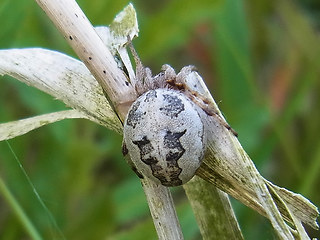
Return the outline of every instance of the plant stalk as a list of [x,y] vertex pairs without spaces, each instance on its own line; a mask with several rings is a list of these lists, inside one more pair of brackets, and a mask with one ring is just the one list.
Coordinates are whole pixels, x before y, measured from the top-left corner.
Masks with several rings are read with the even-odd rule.
[[[99,83],[105,92],[107,98],[121,120],[123,122],[132,103],[137,97],[133,87],[127,80],[123,72],[118,67],[112,55],[95,31],[88,19],[74,0],[35,0],[38,4],[45,12],[62,34],[79,57],[84,63]],[[149,206],[157,232],[159,239],[183,239],[181,228],[179,224],[169,189],[161,185],[156,184],[147,179],[142,181],[144,190],[148,200]]]

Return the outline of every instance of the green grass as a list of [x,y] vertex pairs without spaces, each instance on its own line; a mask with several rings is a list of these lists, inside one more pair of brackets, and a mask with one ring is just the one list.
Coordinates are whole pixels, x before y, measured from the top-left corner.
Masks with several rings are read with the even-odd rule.
[[[196,65],[230,124],[239,134],[240,141],[263,175],[277,184],[303,194],[318,206],[320,202],[318,187],[320,180],[320,137],[320,94],[320,67],[319,20],[320,7],[316,1],[299,1],[299,5],[283,0],[277,1],[203,0],[193,1],[189,0],[157,1],[136,0],[132,2],[136,8],[140,27],[140,37],[134,43],[144,63],[157,73],[163,63],[168,63],[178,70],[185,65],[191,64]],[[0,142],[0,177],[1,181],[0,206],[0,236],[4,239],[24,239],[32,231],[42,239],[61,239],[59,228],[66,239],[155,239],[156,235],[140,183],[121,156],[121,137],[110,131],[84,120],[66,120],[34,131],[28,134],[9,141],[14,153],[12,153],[6,142]],[[73,52],[36,3],[30,0],[1,0],[0,5],[0,19],[3,24],[0,34],[0,48],[32,47],[37,46],[57,50],[74,56]],[[0,123],[43,113],[65,109],[64,105],[49,96],[7,77],[1,77],[0,82]],[[274,237],[268,221],[243,205],[233,201],[237,216],[246,239],[269,239]],[[78,0],[80,5],[94,25],[107,25],[128,1],[97,0],[93,1]],[[178,212],[186,239],[199,239],[199,231],[181,188],[173,193],[178,206]],[[16,155],[42,200],[53,216],[52,221],[16,161]]]

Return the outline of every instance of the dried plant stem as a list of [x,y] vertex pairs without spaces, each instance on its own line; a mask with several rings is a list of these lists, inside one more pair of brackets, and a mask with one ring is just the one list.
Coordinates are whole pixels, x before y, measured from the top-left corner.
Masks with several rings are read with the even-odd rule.
[[112,55],[109,50],[104,44],[83,12],[74,0],[35,0],[46,13],[63,35],[73,49],[97,80],[104,90],[110,103],[121,117],[126,116],[128,108],[132,102],[136,99],[136,95],[132,88],[128,83],[126,78],[122,71],[118,67]]
[[[148,203],[154,222],[155,226],[159,239],[172,239],[176,240],[183,239],[183,237],[179,222],[174,208],[171,207],[174,205],[169,188],[165,187],[154,182],[146,178],[142,179],[142,183],[147,199]],[[167,228],[168,225],[179,226],[174,228]],[[168,218],[168,216],[176,216],[172,217]],[[166,225],[162,225],[165,221]]]
[[[113,56],[103,43],[88,20],[85,15],[74,0],[35,0],[46,13],[63,35],[75,52],[84,63],[102,87],[110,103],[113,107],[122,121],[123,121],[131,104],[136,98],[136,94],[131,84],[128,83],[126,78],[122,71],[118,68]],[[183,239],[182,235],[170,192],[167,188],[156,184],[147,179],[142,181],[144,190],[147,197],[151,213],[155,224],[159,239]]]
[[238,240],[242,240],[243,238],[241,231],[235,216],[229,199],[227,194],[218,189],[211,184],[207,182],[196,176],[190,181],[183,186],[189,199],[192,207],[203,239],[206,240],[212,240],[216,239],[227,240],[231,239]]

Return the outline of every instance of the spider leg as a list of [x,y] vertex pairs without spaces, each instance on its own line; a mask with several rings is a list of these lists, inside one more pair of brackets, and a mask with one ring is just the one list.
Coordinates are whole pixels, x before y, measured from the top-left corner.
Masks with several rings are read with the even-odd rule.
[[166,64],[164,64],[161,68],[161,69],[164,73],[165,79],[167,80],[172,79],[176,79],[177,76],[175,71],[170,65]]
[[211,106],[210,101],[206,100],[208,99],[201,98],[201,96],[197,96],[197,94],[195,91],[194,93],[189,91],[189,94],[187,94],[192,96],[189,96],[193,102],[199,106],[208,116],[215,117],[222,126],[223,126],[231,132],[234,136],[238,137],[238,133],[226,122],[220,114],[219,112],[215,111],[213,106]]
[[195,71],[197,71],[196,67],[192,65],[188,65],[188,66],[183,67],[177,75],[176,80],[179,83],[184,83],[185,85],[185,80],[187,76],[191,73]]
[[208,115],[214,117],[218,120],[220,124],[230,131],[235,137],[238,137],[238,133],[221,117],[218,112],[212,111],[213,110],[206,111],[206,110],[202,108]]
[[157,88],[167,88],[170,83],[168,83],[172,81],[174,82],[176,78],[176,74],[174,70],[170,65],[166,64],[164,64],[161,69],[161,72],[155,76],[154,75],[153,80],[156,89]]
[[221,117],[218,113],[216,113],[212,116],[215,116],[222,125],[226,128],[236,137],[238,137],[238,133],[222,118]]
[[136,74],[134,83],[135,89],[138,94],[138,95],[142,95],[142,94],[150,89],[155,89],[153,81],[152,73],[150,68],[144,67],[140,58],[133,45],[131,40],[129,36],[127,37],[128,41],[128,45],[132,54],[133,57],[136,64]]

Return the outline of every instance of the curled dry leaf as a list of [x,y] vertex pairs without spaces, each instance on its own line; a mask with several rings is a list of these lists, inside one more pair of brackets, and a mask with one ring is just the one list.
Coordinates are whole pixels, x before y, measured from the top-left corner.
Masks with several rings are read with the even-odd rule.
[[[202,118],[207,132],[208,140],[208,148],[203,163],[197,171],[197,175],[207,181],[214,184],[215,186],[239,200],[246,205],[254,209],[261,214],[269,218],[275,229],[281,229],[281,231],[277,231],[283,239],[292,239],[293,237],[289,231],[296,232],[302,238],[306,236],[303,228],[298,225],[302,222],[318,230],[319,227],[316,220],[319,215],[317,207],[301,195],[279,187],[264,179],[255,167],[253,162],[242,147],[235,135],[226,128],[222,126],[216,118],[203,114]],[[191,72],[187,78],[187,83],[189,87],[194,88],[193,90],[201,93],[206,99],[210,100],[212,108],[223,118],[215,102],[202,79],[196,72]],[[285,222],[286,221],[293,225],[295,230],[291,229]]]
[[0,124],[0,141],[7,140],[24,134],[40,127],[59,121],[66,119],[83,118],[87,118],[87,116],[81,112],[77,110],[65,110],[67,111],[63,111],[46,114],[40,115],[33,117],[28,118],[10,122]]
[[[82,118],[86,118],[117,132],[122,134],[122,127],[120,122],[107,100],[100,85],[82,62],[59,52],[38,48],[31,48],[27,49],[16,49],[0,50],[0,75],[9,75],[29,85],[37,88],[64,102],[68,106],[78,110],[79,111],[68,111],[46,115],[0,125],[1,136],[0,140],[9,139],[26,133],[34,129],[53,122],[68,118]],[[134,74],[129,57],[125,48],[127,41],[127,36],[133,37],[138,35],[138,25],[135,11],[131,3],[123,11],[119,13],[109,27],[96,27],[95,29],[105,45],[107,46],[114,56],[120,55],[123,63],[130,76],[134,77]],[[20,128],[24,126],[23,130]]]
[[68,106],[83,112],[88,118],[93,119],[100,124],[121,133],[121,125],[115,114],[108,103],[103,93],[102,89],[83,63],[62,53],[38,48],[31,48],[29,49],[13,49],[0,51],[0,74],[11,76],[27,84],[37,88],[49,94],[62,101]]

